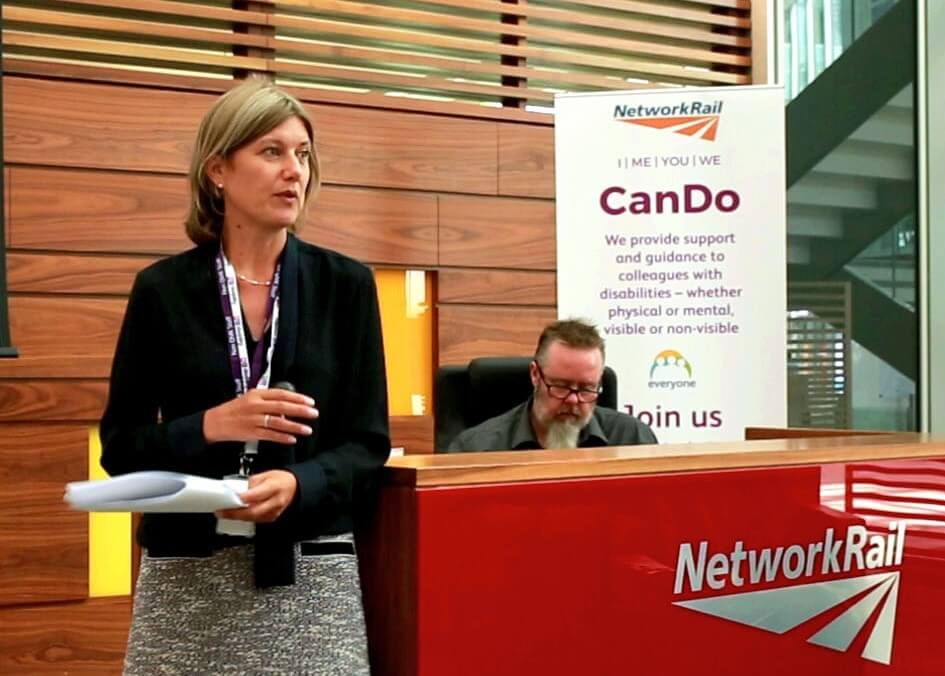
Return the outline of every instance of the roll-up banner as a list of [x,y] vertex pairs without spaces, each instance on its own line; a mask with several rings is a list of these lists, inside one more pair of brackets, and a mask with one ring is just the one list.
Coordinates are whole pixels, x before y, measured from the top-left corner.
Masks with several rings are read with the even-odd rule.
[[557,212],[557,296],[559,317],[583,317],[596,323],[606,341],[606,361],[618,374],[618,407],[652,426],[662,442],[676,442],[742,439],[745,426],[784,426],[786,422],[786,275],[784,97],[780,86],[744,86],[557,95],[555,101],[556,204]]

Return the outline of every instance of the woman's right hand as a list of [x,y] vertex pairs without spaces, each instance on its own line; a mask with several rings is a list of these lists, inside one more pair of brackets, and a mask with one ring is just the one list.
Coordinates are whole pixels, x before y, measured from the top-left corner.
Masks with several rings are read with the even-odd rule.
[[253,389],[245,394],[206,411],[203,420],[203,434],[208,443],[227,441],[270,441],[282,444],[294,444],[297,436],[308,436],[313,432],[310,426],[297,422],[291,419],[311,420],[318,417],[318,411],[314,407],[315,401],[306,395],[281,389]]

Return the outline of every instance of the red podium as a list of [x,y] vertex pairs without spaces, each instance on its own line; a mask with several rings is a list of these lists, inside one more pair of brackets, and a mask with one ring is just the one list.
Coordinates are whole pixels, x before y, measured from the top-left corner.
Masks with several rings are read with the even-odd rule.
[[514,452],[407,457],[390,461],[375,520],[361,547],[365,598],[374,673],[383,676],[705,674],[945,674],[945,646],[938,641],[945,604],[945,445],[909,434],[561,451]]

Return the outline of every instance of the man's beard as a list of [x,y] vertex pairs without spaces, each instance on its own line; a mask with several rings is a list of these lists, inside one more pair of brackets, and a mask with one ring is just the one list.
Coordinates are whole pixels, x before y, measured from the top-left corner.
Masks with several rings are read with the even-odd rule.
[[550,414],[547,410],[543,410],[543,406],[538,405],[538,399],[541,395],[536,385],[534,393],[535,401],[532,412],[539,424],[546,428],[543,448],[550,449],[570,449],[577,448],[578,440],[582,429],[589,423],[593,413],[593,406],[587,411],[583,413],[580,405],[561,402],[554,414]]
[[583,425],[580,420],[560,420],[554,419],[548,424],[545,439],[545,448],[552,449],[572,449],[577,447],[578,438]]
[[[580,432],[590,421],[591,413],[582,414],[580,406],[571,406],[563,405],[557,410],[558,416],[552,417],[547,424],[545,447],[565,449],[577,448]],[[573,417],[562,415],[569,412]]]

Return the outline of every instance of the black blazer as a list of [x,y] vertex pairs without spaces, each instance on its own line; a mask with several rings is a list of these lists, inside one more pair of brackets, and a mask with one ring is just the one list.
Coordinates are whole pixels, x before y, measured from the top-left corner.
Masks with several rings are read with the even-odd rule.
[[[313,397],[320,412],[309,438],[299,437],[294,449],[262,442],[255,469],[286,468],[298,478],[299,490],[295,501],[275,523],[283,539],[297,540],[351,530],[354,510],[368,497],[370,485],[390,453],[385,369],[376,290],[371,270],[350,258],[297,240],[290,234],[284,253],[278,330],[271,382],[290,381],[298,391]],[[101,422],[102,466],[112,475],[142,470],[170,470],[217,478],[236,472],[243,443],[206,444],[202,431],[203,412],[234,397],[236,392],[227,353],[223,314],[213,265],[218,246],[212,243],[160,261],[138,273],[129,300],[113,363],[108,403]],[[171,555],[205,555],[228,542],[216,534],[213,514],[145,514],[137,540],[152,553]]]

